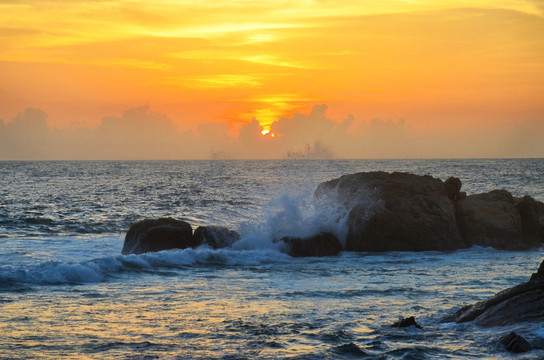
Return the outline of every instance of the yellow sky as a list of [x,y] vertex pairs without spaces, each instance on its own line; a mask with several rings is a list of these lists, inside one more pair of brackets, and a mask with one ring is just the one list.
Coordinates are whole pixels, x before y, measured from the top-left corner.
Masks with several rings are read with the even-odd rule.
[[316,104],[327,104],[329,117],[339,122],[351,113],[359,120],[403,118],[417,132],[508,126],[516,122],[544,122],[544,7],[539,0],[455,1],[392,0],[370,1],[315,0],[279,1],[165,1],[99,0],[91,1],[9,0],[0,2],[0,120],[9,121],[29,106],[47,112],[49,125],[63,128],[74,122],[96,127],[104,116],[120,114],[123,110],[145,104],[168,115],[182,130],[195,129],[198,124],[225,122],[235,131],[255,117],[264,126],[298,112],[308,112]]

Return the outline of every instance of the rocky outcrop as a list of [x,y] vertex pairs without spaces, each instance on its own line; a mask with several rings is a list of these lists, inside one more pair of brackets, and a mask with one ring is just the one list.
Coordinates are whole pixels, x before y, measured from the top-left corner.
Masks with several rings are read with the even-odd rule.
[[488,193],[467,196],[466,193],[460,191],[462,185],[460,179],[451,176],[444,182],[436,178],[405,173],[368,172],[348,175],[322,183],[317,188],[314,195],[317,204],[335,204],[347,212],[346,250],[379,252],[388,251],[417,251],[430,250],[449,251],[476,245],[508,250],[522,250],[540,246],[544,240],[544,204],[527,196],[516,200],[507,190],[495,190]]
[[[241,237],[238,233],[225,227],[215,226],[202,226],[197,228],[193,236],[191,225],[183,221],[169,218],[143,220],[133,224],[126,235],[122,251],[123,255],[151,252],[174,249],[194,248],[203,245],[207,245],[214,249],[229,247]],[[284,237],[278,240],[274,240],[275,243],[281,243],[280,250],[294,257],[331,256],[339,254],[342,249],[342,245],[336,236],[327,232],[323,232],[309,237]]]
[[509,192],[502,190],[495,190],[488,193],[467,196],[466,198],[456,203],[456,209],[457,219],[462,236],[469,244],[510,250],[525,249],[537,246],[539,241],[535,236],[526,236],[523,231],[522,218],[512,196]]
[[194,233],[194,239],[195,243],[200,244],[206,244],[215,249],[225,248],[231,246],[235,242],[240,239],[240,235],[236,231],[227,229],[229,228],[218,226],[199,226]]
[[137,254],[173,249],[182,249],[196,246],[193,237],[191,225],[183,221],[170,218],[160,218],[158,219],[147,219],[134,223],[127,232],[122,250],[122,255]]
[[[461,191],[462,184],[460,179],[451,176],[445,182],[427,175],[423,176],[406,173],[368,172],[346,175],[320,184],[314,192],[317,207],[331,206],[338,217],[346,220],[344,249],[337,238],[329,233],[322,233],[309,238],[286,237],[281,240],[292,256],[321,256],[336,255],[340,250],[377,252],[392,251],[450,251],[477,245],[499,249],[518,250],[533,248],[541,245],[544,240],[544,204],[528,196],[515,198],[506,190],[496,190],[486,193],[467,196]],[[231,246],[239,238],[239,234],[226,228],[216,226],[198,227],[193,237],[191,226],[185,222],[169,218],[144,220],[134,224],[126,234],[122,254],[134,254],[178,248],[195,247],[203,243],[215,249]]]
[[274,242],[282,242],[284,245],[282,250],[286,252],[291,256],[296,257],[317,257],[338,255],[342,251],[342,246],[339,240],[332,233],[323,232],[307,238],[293,237],[284,237]]
[[336,201],[348,210],[346,245],[347,250],[356,251],[414,251],[435,250],[448,251],[469,246],[462,239],[457,226],[454,203],[450,198],[455,191],[449,192],[442,180],[427,176],[421,176],[405,173],[367,172],[348,175],[320,184],[314,193],[316,201]]
[[444,319],[443,322],[455,322],[460,323],[473,321],[478,325],[486,327],[493,326],[501,326],[529,322],[539,322],[544,321],[544,260],[540,266],[538,272],[533,274],[529,281],[505,290],[486,300],[472,305],[466,306]]

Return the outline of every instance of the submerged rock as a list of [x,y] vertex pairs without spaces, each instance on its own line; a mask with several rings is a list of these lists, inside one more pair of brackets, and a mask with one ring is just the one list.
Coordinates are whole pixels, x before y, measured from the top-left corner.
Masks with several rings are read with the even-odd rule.
[[391,327],[399,327],[401,328],[413,326],[419,329],[423,329],[422,328],[416,321],[414,316],[410,316],[412,317],[404,318],[402,319],[392,325]]
[[347,344],[340,345],[335,348],[336,352],[342,355],[347,355],[350,357],[365,357],[370,355],[367,353],[358,346],[352,342],[351,342]]
[[455,322],[460,323],[473,321],[478,325],[486,327],[493,326],[501,326],[529,322],[539,322],[544,321],[544,260],[540,266],[538,272],[533,274],[529,281],[502,291],[490,298],[472,305],[465,306],[453,314],[443,319],[443,322]]
[[314,194],[316,201],[336,202],[348,210],[346,246],[349,251],[414,251],[435,250],[448,251],[469,246],[461,238],[456,221],[454,204],[446,187],[442,181],[436,178],[404,173],[368,172],[348,175],[319,184]]
[[182,249],[199,245],[194,242],[191,225],[183,221],[170,218],[160,218],[158,219],[147,219],[134,223],[127,232],[122,250],[122,255],[137,254],[173,249]]
[[277,241],[283,242],[286,246],[286,251],[290,256],[297,257],[318,257],[338,255],[342,250],[342,246],[339,240],[332,233],[323,232],[308,238],[292,237],[284,237]]
[[199,226],[194,233],[194,239],[197,244],[207,244],[214,249],[218,249],[228,247],[232,245],[235,242],[240,239],[240,235],[236,231],[227,229],[229,228],[218,226]]
[[531,347],[527,340],[520,336],[514,332],[512,332],[507,335],[500,338],[501,342],[505,347],[506,350],[513,353],[521,353],[531,351]]

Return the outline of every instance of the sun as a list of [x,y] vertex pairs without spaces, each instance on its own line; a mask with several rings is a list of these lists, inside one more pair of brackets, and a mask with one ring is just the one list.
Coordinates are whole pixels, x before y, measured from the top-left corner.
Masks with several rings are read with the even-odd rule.
[[265,136],[276,137],[276,134],[270,131],[270,129],[263,129],[261,132],[262,135]]

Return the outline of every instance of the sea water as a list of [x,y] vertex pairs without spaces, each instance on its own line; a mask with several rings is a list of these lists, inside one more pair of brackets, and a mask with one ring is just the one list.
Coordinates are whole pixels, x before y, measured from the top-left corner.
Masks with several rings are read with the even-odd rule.
[[[442,323],[440,319],[464,305],[482,300],[501,290],[527,280],[538,267],[544,255],[542,249],[510,253],[487,248],[471,248],[448,253],[436,252],[343,253],[339,256],[320,258],[292,258],[278,251],[272,240],[278,236],[329,229],[341,235],[343,223],[340,214],[314,209],[312,194],[319,183],[349,173],[377,170],[429,174],[444,180],[451,175],[460,177],[468,194],[503,188],[518,196],[529,194],[539,201],[544,201],[544,159],[475,159],[467,160],[355,160],[47,162],[0,162],[0,358],[155,359],[399,359],[486,359],[509,358],[498,338],[513,330],[527,338],[537,349],[515,358],[544,359],[544,324],[529,324],[483,329],[471,323],[460,324]],[[218,225],[237,230],[242,238],[230,248],[215,250],[206,247],[124,256],[120,255],[126,231],[137,220],[167,216],[187,221],[193,226]],[[422,329],[390,327],[401,317],[415,316]]]

